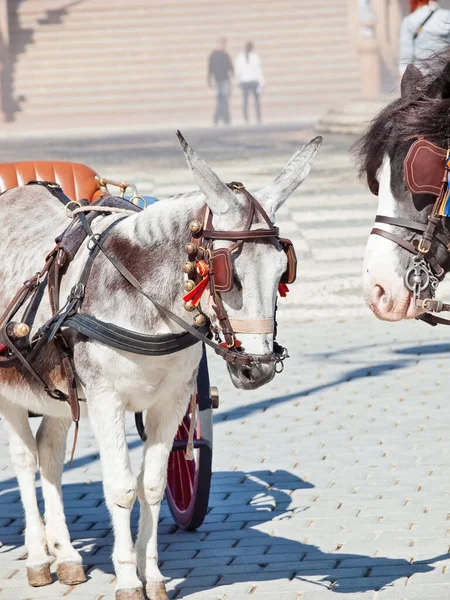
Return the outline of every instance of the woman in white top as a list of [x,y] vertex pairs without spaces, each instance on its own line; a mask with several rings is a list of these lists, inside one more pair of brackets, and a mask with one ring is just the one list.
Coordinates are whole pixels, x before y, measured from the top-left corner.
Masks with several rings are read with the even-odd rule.
[[410,62],[420,68],[422,61],[450,47],[450,11],[442,8],[434,0],[410,0],[411,10],[412,12],[403,19],[400,32],[399,71],[401,76]]
[[248,99],[250,94],[254,94],[257,119],[259,124],[261,121],[261,114],[260,97],[262,92],[263,78],[260,58],[254,50],[254,42],[248,41],[245,47],[245,51],[239,55],[235,63],[235,73],[243,94],[243,113],[245,121],[248,121]]

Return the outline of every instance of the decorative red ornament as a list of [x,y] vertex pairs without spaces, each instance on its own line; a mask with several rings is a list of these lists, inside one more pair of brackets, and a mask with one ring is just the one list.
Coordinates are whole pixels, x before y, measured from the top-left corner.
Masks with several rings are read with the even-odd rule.
[[278,286],[278,292],[281,298],[282,297],[286,297],[289,290],[288,286],[284,283],[281,283],[281,281]]
[[197,273],[204,278],[194,287],[194,288],[183,297],[183,301],[186,302],[191,301],[194,307],[198,306],[202,295],[206,288],[209,282],[209,267],[206,262],[201,260],[197,262],[196,269]]
[[[242,342],[240,340],[236,339],[234,341],[234,345],[230,347],[233,347],[238,348],[242,346]],[[230,348],[226,342],[223,342],[218,345],[224,348]]]
[[205,261],[201,260],[197,262],[196,269],[197,273],[202,277],[206,277],[207,274],[208,276],[209,271],[209,267],[207,263]]
[[0,355],[5,354],[6,354],[8,350],[8,346],[2,343],[0,343]]

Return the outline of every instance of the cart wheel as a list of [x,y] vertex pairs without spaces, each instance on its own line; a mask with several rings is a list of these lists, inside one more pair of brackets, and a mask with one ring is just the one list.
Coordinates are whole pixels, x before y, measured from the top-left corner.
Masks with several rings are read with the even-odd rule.
[[194,439],[194,460],[190,461],[186,459],[185,451],[187,443],[191,418],[189,408],[179,428],[174,441],[173,449],[169,458],[166,496],[172,516],[179,527],[186,530],[194,530],[202,524],[208,510],[208,504],[212,471],[212,407],[210,395],[209,376],[205,349],[203,347],[203,356],[201,360],[197,381],[197,400],[196,423]]

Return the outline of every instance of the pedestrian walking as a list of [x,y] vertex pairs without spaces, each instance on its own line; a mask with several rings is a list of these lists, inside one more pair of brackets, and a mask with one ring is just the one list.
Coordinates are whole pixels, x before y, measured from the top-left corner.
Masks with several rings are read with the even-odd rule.
[[254,43],[250,41],[246,43],[244,52],[239,55],[235,64],[235,73],[243,94],[243,114],[245,121],[248,121],[248,100],[251,93],[254,97],[257,121],[261,124],[261,104],[260,99],[262,94],[264,81],[262,72],[261,61],[254,49]]
[[403,19],[400,32],[399,65],[400,76],[404,73],[409,63],[420,67],[420,62],[442,51],[450,46],[450,10],[441,8],[434,0],[410,0],[411,13]]
[[208,66],[208,74],[207,81],[209,86],[212,87],[213,78],[215,83],[217,91],[216,107],[213,120],[216,125],[222,120],[226,125],[230,124],[229,100],[231,92],[231,86],[230,77],[233,73],[233,66],[231,58],[227,51],[227,39],[221,38],[216,49],[210,54]]

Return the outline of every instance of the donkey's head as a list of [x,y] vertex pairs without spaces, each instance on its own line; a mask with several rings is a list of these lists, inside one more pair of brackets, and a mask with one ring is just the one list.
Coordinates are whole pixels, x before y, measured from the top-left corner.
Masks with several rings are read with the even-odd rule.
[[[277,291],[280,280],[287,267],[287,258],[282,246],[276,236],[268,237],[245,238],[242,244],[230,239],[210,240],[211,250],[230,248],[231,283],[225,287],[219,298],[209,295],[209,301],[202,303],[202,310],[222,332],[225,321],[218,319],[218,314],[224,311],[245,353],[260,356],[265,356],[274,352],[274,334]],[[286,166],[274,181],[254,195],[268,218],[268,224],[260,212],[255,209],[253,221],[249,222],[252,206],[247,196],[238,190],[232,191],[192,149],[179,133],[180,141],[196,183],[205,196],[205,201],[212,215],[211,224],[213,230],[221,237],[221,232],[242,232],[249,229],[271,230],[277,210],[304,180],[309,172],[322,139],[318,137],[307,144],[292,157]],[[275,362],[262,362],[256,366],[227,364],[234,385],[239,388],[254,389],[271,380],[275,373]],[[223,306],[217,310],[217,299]]]
[[[406,71],[401,82],[401,98],[388,105],[374,120],[356,148],[360,153],[361,173],[366,176],[370,190],[378,197],[378,210],[376,222],[368,241],[364,260],[363,289],[365,300],[376,316],[384,320],[395,321],[414,318],[424,311],[416,306],[411,289],[411,279],[405,277],[417,254],[417,247],[427,225],[441,187],[442,178],[445,172],[445,154],[450,142],[450,121],[448,115],[450,104],[450,55],[437,57],[425,75],[411,64]],[[449,255],[444,244],[434,237],[424,263],[431,277],[450,268]],[[416,152],[421,143],[416,141],[421,138],[431,142],[429,152],[421,150],[420,157]],[[442,219],[437,228],[445,234],[448,226],[448,219]],[[422,289],[423,294],[430,296],[430,289]],[[438,153],[441,161],[440,166],[436,163]],[[424,285],[428,276],[424,270]]]

